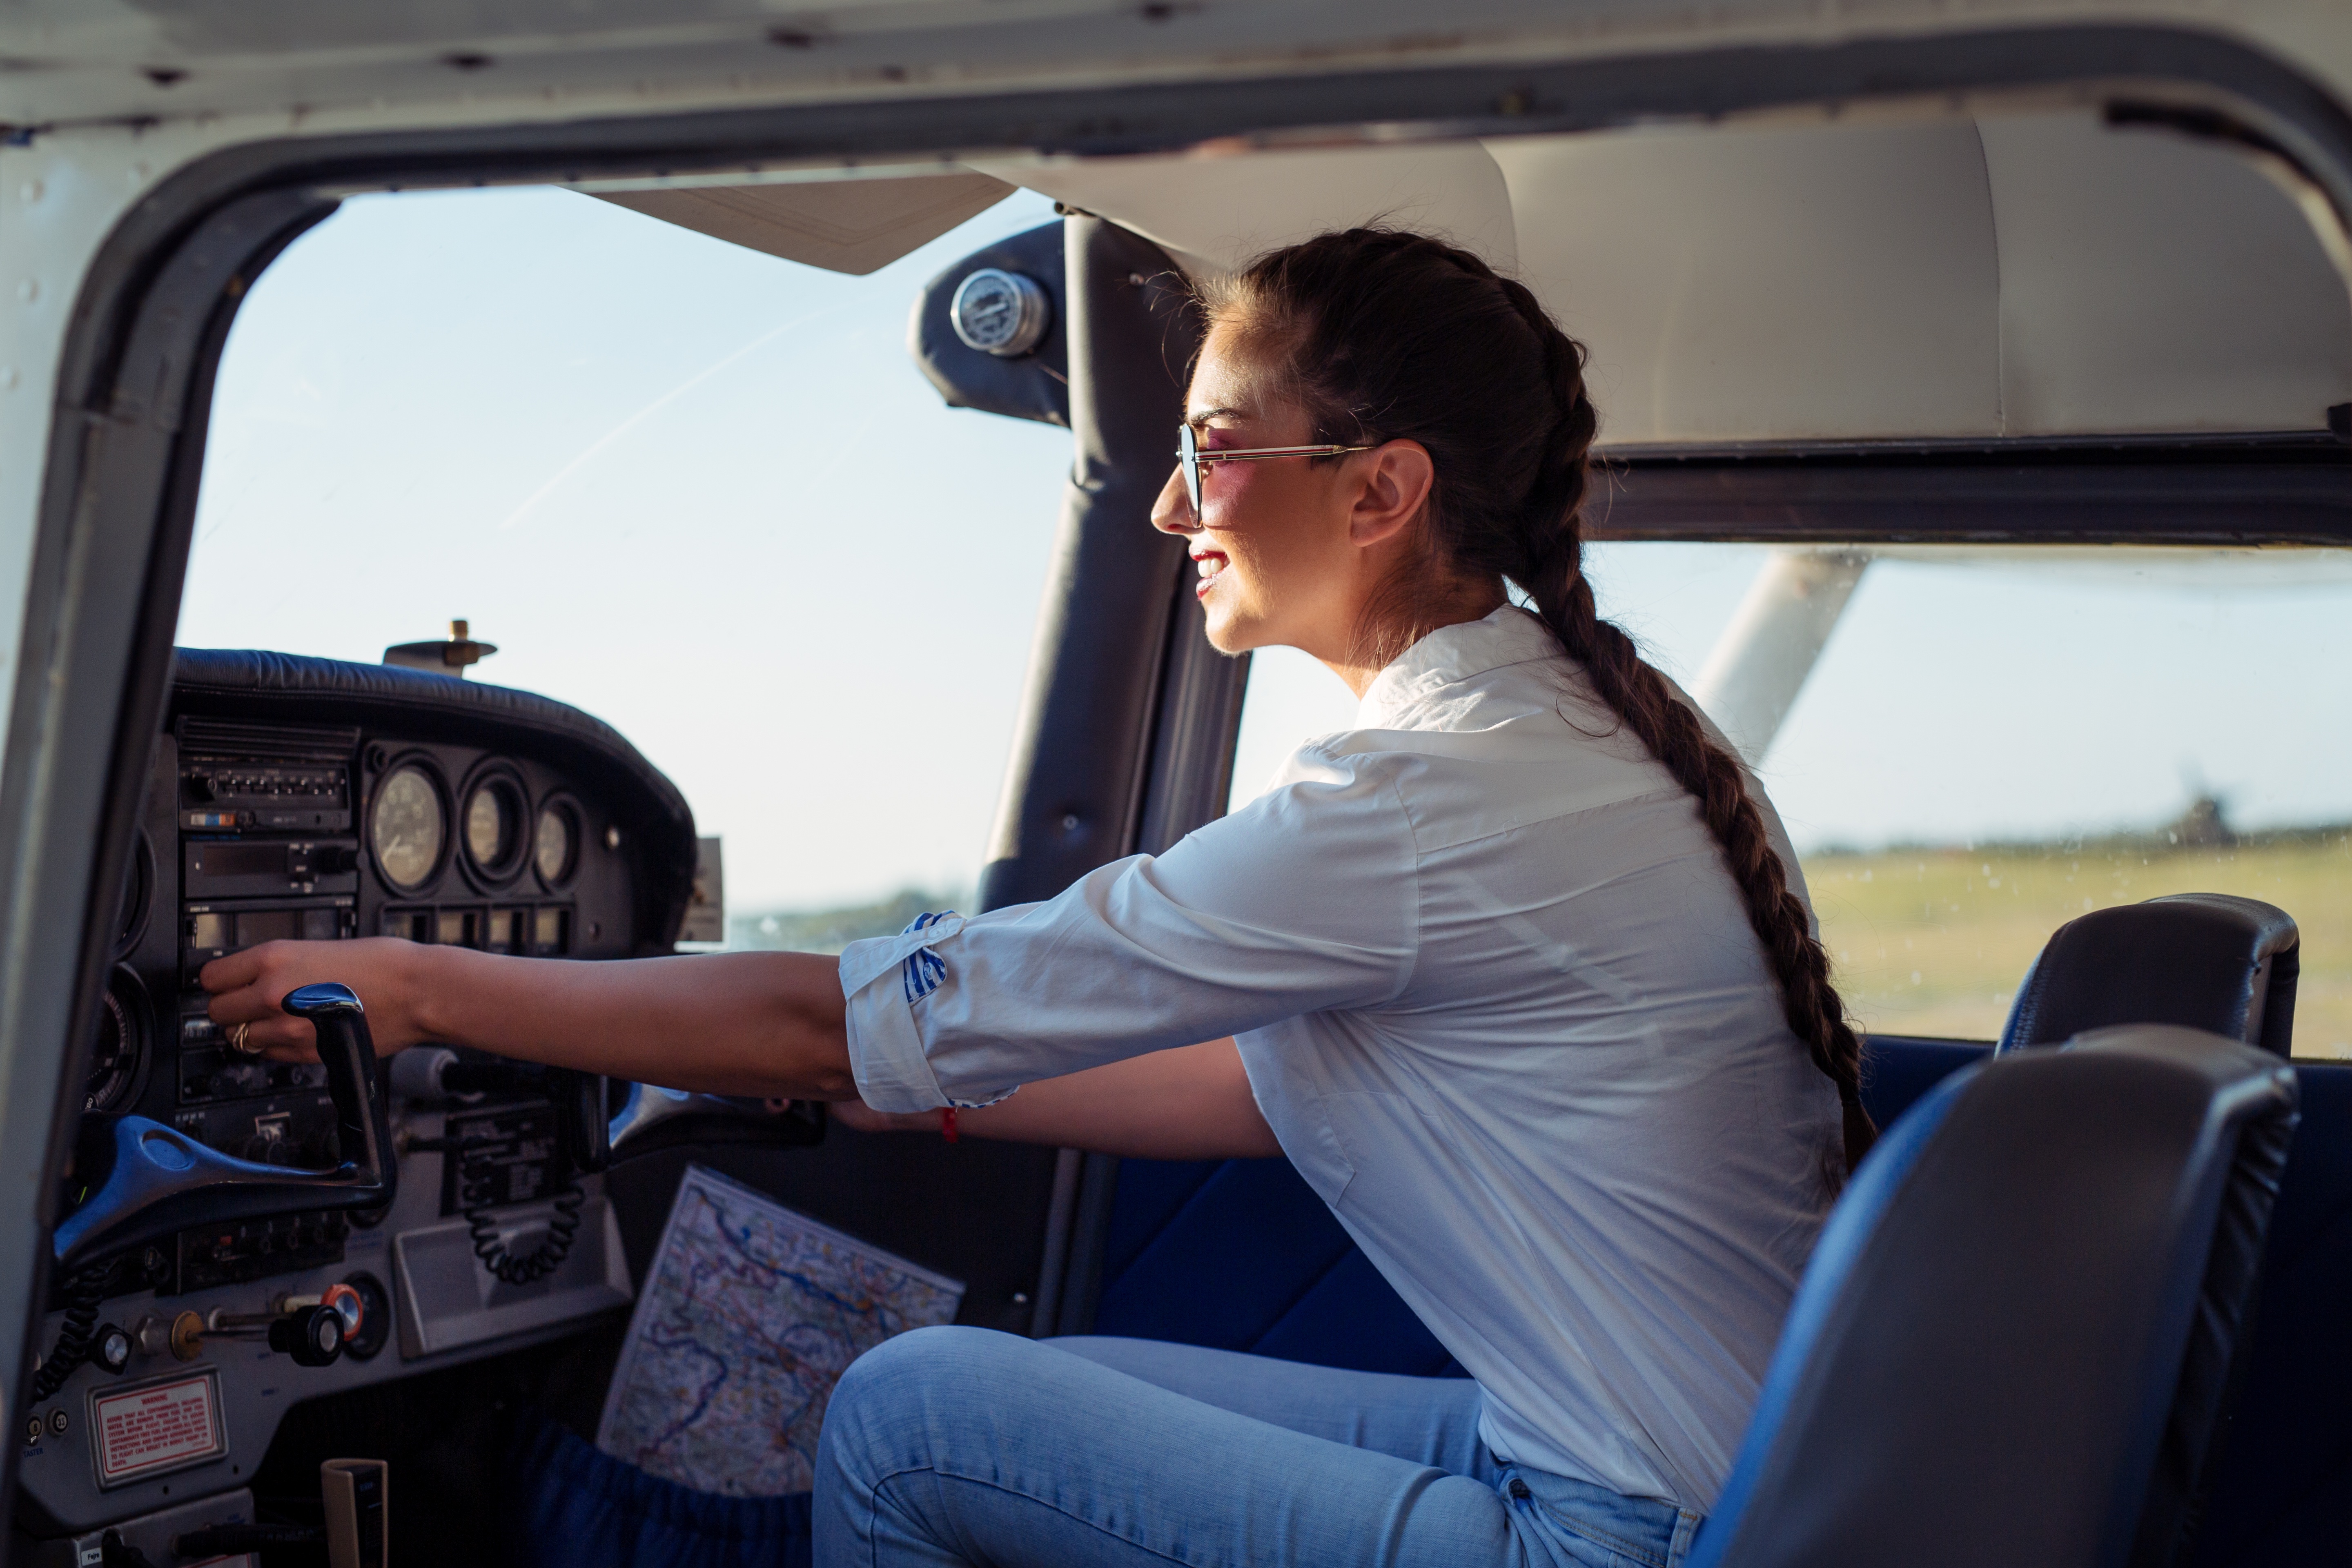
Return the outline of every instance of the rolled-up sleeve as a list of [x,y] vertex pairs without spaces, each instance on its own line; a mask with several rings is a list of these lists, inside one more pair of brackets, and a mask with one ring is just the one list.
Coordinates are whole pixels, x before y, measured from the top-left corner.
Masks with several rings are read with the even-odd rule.
[[1244,1031],[1323,1009],[1373,1005],[1397,996],[1411,975],[1417,934],[1416,858],[1411,826],[1385,761],[1308,750],[1292,759],[1287,782],[1243,810],[1192,834],[1162,857],[1138,856],[1095,869],[1054,900],[971,917],[934,918],[897,936],[852,943],[840,956],[850,1053],[862,1099],[877,1110],[907,1111],[990,1103],[1025,1082]]

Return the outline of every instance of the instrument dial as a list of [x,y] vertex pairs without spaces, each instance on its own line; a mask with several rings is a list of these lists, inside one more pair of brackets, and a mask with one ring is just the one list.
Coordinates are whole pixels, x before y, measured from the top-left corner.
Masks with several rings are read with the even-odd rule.
[[563,880],[572,868],[577,839],[576,824],[571,809],[559,804],[544,806],[539,817],[534,837],[533,861],[540,877],[551,886]]
[[415,891],[426,882],[439,865],[446,835],[439,790],[421,767],[412,764],[395,769],[378,788],[370,816],[370,841],[378,867],[387,880],[404,891]]
[[967,276],[955,291],[950,305],[950,321],[956,334],[965,346],[1000,357],[1016,357],[1033,352],[1044,340],[1051,327],[1051,300],[1041,285],[1024,275],[992,268],[982,268]]
[[468,800],[465,826],[467,847],[477,868],[492,872],[509,869],[520,826],[520,803],[511,786],[494,781],[477,786]]
[[485,787],[476,790],[468,804],[466,821],[466,834],[468,849],[478,863],[487,866],[496,864],[501,858],[508,836],[507,816],[500,792],[494,788]]

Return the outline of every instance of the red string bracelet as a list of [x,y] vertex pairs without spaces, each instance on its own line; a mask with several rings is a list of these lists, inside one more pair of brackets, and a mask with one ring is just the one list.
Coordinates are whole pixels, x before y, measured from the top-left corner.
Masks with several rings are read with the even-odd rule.
[[951,1105],[942,1109],[941,1131],[943,1140],[951,1145],[959,1141],[958,1108]]

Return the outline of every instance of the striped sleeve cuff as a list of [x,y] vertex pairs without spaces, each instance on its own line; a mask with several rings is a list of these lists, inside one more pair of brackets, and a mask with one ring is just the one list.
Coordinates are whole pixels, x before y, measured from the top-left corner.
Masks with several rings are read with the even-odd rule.
[[936,947],[958,935],[966,923],[964,917],[951,913],[924,913],[898,935],[851,942],[841,953],[839,973],[845,998],[848,1051],[861,1099],[872,1109],[887,1112],[916,1112],[946,1107],[974,1108],[1005,1097],[1002,1093],[979,1100],[954,1098],[943,1089],[930,1064],[913,1009],[947,980],[950,967]]
[[944,963],[932,946],[961,931],[961,916],[926,915],[898,935],[858,941],[843,949],[839,972],[845,1002],[848,1050],[861,1099],[872,1109],[888,1112],[912,1112],[942,1108],[950,1103],[929,1066],[912,1012],[915,1002],[936,987],[944,976]]

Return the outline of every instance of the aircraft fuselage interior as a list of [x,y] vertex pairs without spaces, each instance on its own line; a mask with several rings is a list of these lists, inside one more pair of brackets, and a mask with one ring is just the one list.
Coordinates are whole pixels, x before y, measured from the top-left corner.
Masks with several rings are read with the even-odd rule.
[[[380,937],[568,963],[710,950],[683,936],[718,868],[655,706],[631,736],[582,706],[503,685],[463,627],[373,663],[285,649],[174,646],[193,558],[234,556],[196,527],[225,345],[298,243],[393,191],[561,188],[597,220],[685,232],[796,279],[860,277],[944,243],[923,279],[890,278],[891,374],[987,432],[1067,432],[1026,668],[1003,675],[1005,759],[965,910],[1042,901],[1120,857],[1160,853],[1249,800],[1283,666],[1210,647],[1184,542],[1150,528],[1204,324],[1194,286],[1322,229],[1379,220],[1441,232],[1521,279],[1590,348],[1603,429],[1589,521],[1602,597],[1654,647],[1682,637],[1675,591],[1706,603],[1683,683],[1789,808],[1824,940],[1868,1039],[1863,1097],[1898,1163],[1943,1137],[1951,1164],[1850,1187],[1851,1221],[1777,1367],[1703,1562],[1832,1563],[1933,1517],[1981,1562],[2319,1565],[2352,1553],[2352,821],[2335,734],[2352,507],[2352,82],[2208,35],[2080,26],[2041,44],[1935,34],[1706,52],[1686,38],[1618,74],[1584,41],[1504,60],[1237,70],[1187,57],[1168,73],[872,107],[856,72],[781,108],[748,87],[689,111],[650,89],[586,118],[496,113],[497,70],[463,67],[492,96],[417,120],[198,132],[79,252],[53,402],[37,499],[0,520],[30,539],[0,806],[0,1148],[26,1194],[0,1231],[16,1280],[5,1563],[292,1563],[407,1564],[807,1562],[807,1495],[694,1492],[595,1447],[687,1184],[725,1181],[955,1289],[942,1318],[1024,1335],[1125,1334],[1412,1376],[1466,1376],[1286,1160],[1181,1163],[847,1129],[817,1102],[729,1099],[423,1045],[379,1060],[349,994],[315,984],[287,1002],[316,1028],[319,1065],[253,1058],[208,1015],[202,967],[267,941]],[[1972,1456],[1967,1379],[1994,1415],[2063,1399],[2075,1422],[2002,1475],[2006,1536],[1916,1460],[1935,1442]],[[903,769],[926,696],[877,686],[843,700],[863,729],[810,724],[789,763],[855,797],[862,770]],[[2193,1078],[2214,1132],[2177,1156],[2196,1197],[2107,1227],[2092,1196]],[[2087,805],[1929,844],[1885,799],[2033,798],[2073,766]],[[100,111],[10,132],[0,186],[75,199]],[[2054,754],[2122,713],[2190,795],[2186,815]],[[2210,721],[2247,772],[2210,782],[2163,747]],[[847,24],[763,34],[769,57],[885,47]],[[702,383],[688,365],[577,442],[592,450]],[[881,601],[925,563],[875,549],[836,590]],[[1805,1513],[1809,1464],[1853,1476],[1853,1528]],[[2067,1057],[2073,1121],[2006,1100]],[[911,463],[877,412],[850,468]],[[2053,1257],[2110,1238],[2070,1297]],[[1158,38],[1202,7],[1127,6]],[[848,836],[848,811],[793,821],[805,839]],[[1013,196],[1037,222],[966,229]],[[666,661],[662,630],[598,628]],[[698,932],[763,945],[745,920]]]

